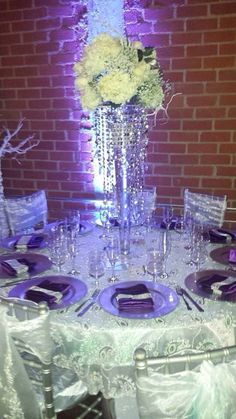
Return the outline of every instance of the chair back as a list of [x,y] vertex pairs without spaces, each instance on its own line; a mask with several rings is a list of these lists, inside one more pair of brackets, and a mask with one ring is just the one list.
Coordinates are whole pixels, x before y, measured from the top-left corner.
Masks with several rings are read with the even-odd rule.
[[2,239],[9,236],[10,233],[9,224],[6,212],[6,200],[4,199],[2,200],[0,200],[0,239]]
[[[5,413],[7,418],[9,413],[15,412],[15,417],[21,417],[25,419],[40,419],[43,417],[46,419],[55,419],[54,405],[51,370],[52,362],[52,349],[49,324],[49,312],[46,303],[35,304],[28,301],[9,298],[5,298],[0,296],[1,330],[1,335],[2,343],[7,349],[6,357],[8,366],[0,365],[0,375],[3,380],[4,388],[8,389],[11,382],[11,390],[8,398],[2,397],[0,401],[0,408],[1,414]],[[7,367],[7,374],[5,372]]]
[[235,412],[236,376],[236,345],[199,353],[180,355],[156,357],[147,357],[146,351],[142,349],[137,349],[134,354],[136,382],[136,391],[139,415],[140,419],[162,419],[166,418],[187,419],[233,419]]
[[38,228],[42,228],[46,225],[47,221],[48,208],[47,203],[46,194],[44,190],[40,190],[30,195],[20,197],[10,198],[5,199],[2,204],[4,211],[3,210],[4,215],[0,216],[5,218],[5,223],[3,223],[4,229],[9,231],[8,232],[5,237],[9,234],[28,233],[34,232],[33,231]]
[[224,221],[224,217],[227,206],[227,196],[217,196],[197,193],[191,192],[187,189],[185,189],[184,194],[184,206],[185,218],[188,213],[196,224],[200,224],[204,226],[211,227],[221,227]]

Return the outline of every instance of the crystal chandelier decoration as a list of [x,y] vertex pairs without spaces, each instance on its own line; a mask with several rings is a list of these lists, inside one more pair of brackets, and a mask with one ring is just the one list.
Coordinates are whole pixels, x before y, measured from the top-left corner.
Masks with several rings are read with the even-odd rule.
[[103,175],[103,188],[106,200],[115,199],[117,205],[120,229],[120,236],[121,252],[128,255],[130,248],[130,242],[129,238],[130,226],[130,221],[132,213],[132,204],[136,196],[142,192],[146,154],[148,122],[146,110],[138,106],[125,104],[116,107],[112,106],[99,106],[95,111],[93,117],[93,124],[95,136],[96,152],[100,169]]

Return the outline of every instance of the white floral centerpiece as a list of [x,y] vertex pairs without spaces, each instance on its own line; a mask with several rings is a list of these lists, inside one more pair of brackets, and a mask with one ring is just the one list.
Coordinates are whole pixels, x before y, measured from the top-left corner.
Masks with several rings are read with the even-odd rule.
[[100,105],[107,104],[111,104],[117,106],[126,103],[140,105],[141,107],[158,109],[162,107],[166,86],[153,48],[145,47],[138,41],[130,42],[125,38],[117,38],[105,33],[102,33],[94,38],[92,42],[85,47],[83,55],[80,61],[75,63],[74,67],[75,75],[75,87],[80,93],[81,104],[84,109],[93,110]]

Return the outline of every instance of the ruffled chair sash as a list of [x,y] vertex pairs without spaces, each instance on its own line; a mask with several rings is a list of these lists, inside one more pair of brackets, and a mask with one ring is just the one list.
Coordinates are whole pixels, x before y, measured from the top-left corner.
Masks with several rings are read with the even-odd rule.
[[184,419],[236,419],[236,413],[235,405],[236,395],[236,361],[215,365],[210,361],[203,361],[199,369],[192,371],[184,371],[173,374],[169,374],[165,375],[155,371],[150,372],[149,376],[137,377],[137,396],[140,413],[142,419],[163,419],[167,418]]

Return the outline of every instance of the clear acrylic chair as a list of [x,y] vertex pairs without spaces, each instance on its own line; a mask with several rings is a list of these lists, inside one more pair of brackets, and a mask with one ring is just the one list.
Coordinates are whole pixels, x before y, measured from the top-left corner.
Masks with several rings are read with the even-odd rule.
[[5,237],[10,234],[13,235],[20,233],[32,233],[35,229],[42,228],[46,225],[47,221],[48,210],[46,194],[44,190],[40,190],[29,195],[20,197],[10,198],[5,198],[3,202],[1,203],[2,209],[1,219],[3,227],[8,233]]
[[184,195],[184,210],[185,216],[190,215],[194,223],[209,227],[221,227],[224,221],[225,212],[227,207],[227,196],[217,196],[211,195],[192,192],[185,188]]
[[137,349],[134,356],[135,363],[136,385],[137,401],[140,419],[162,419],[166,418],[185,419],[235,419],[236,374],[236,345],[204,352],[181,355],[154,357],[147,357],[146,351],[142,349]]

